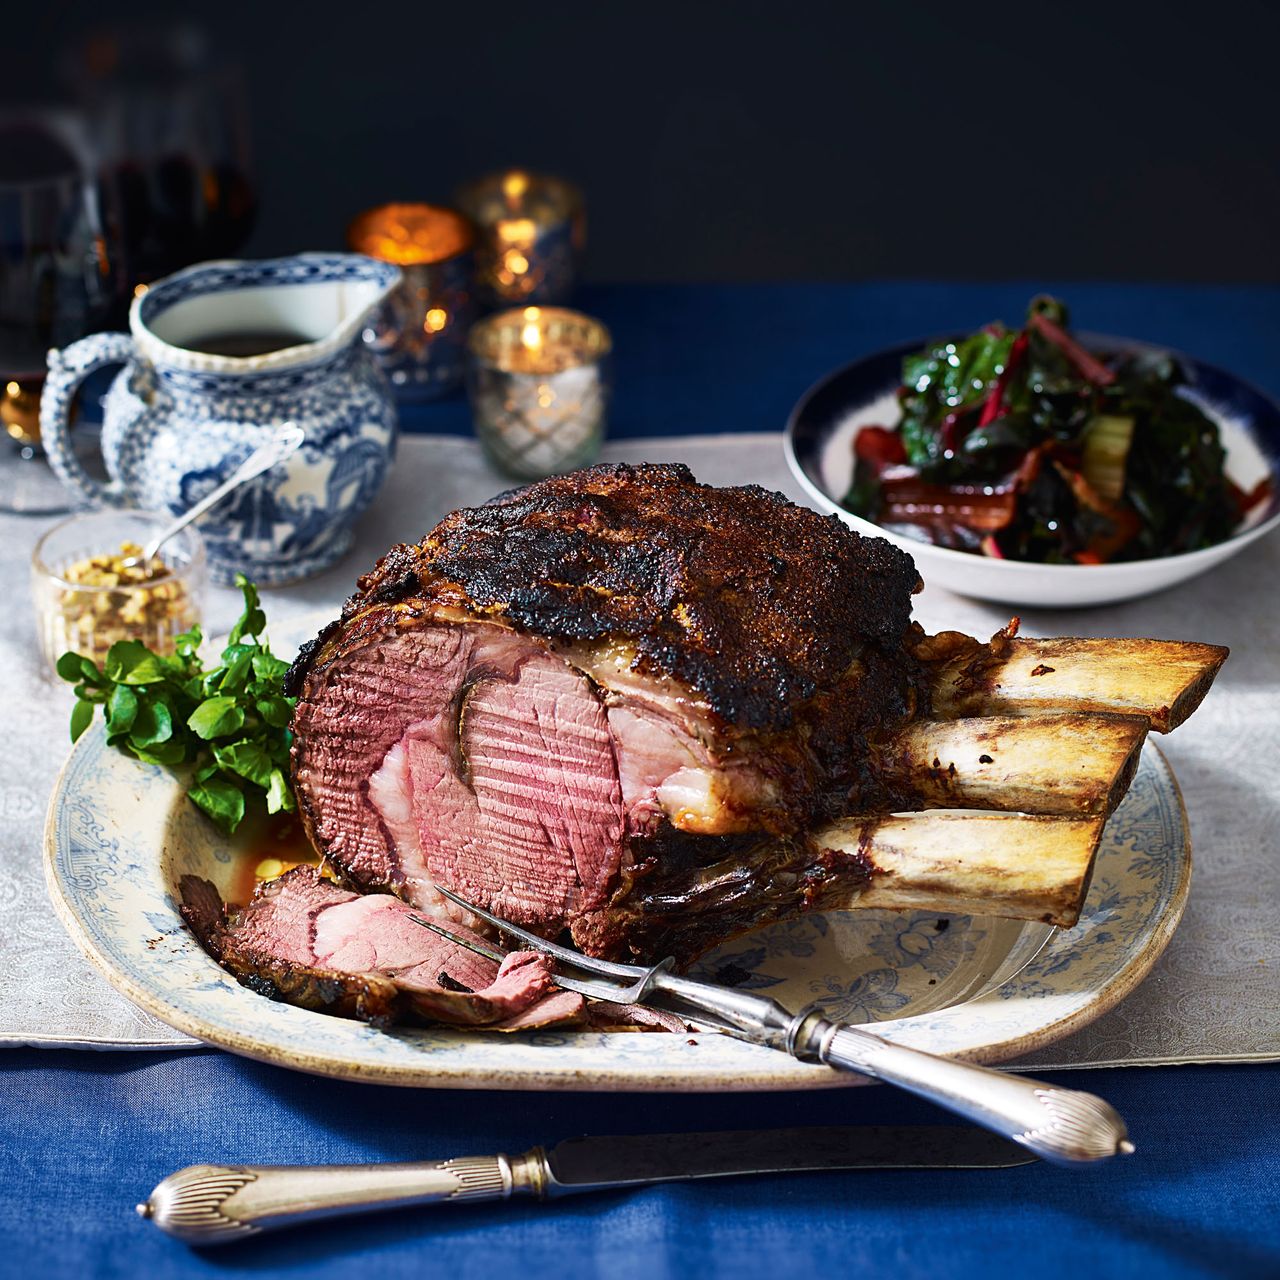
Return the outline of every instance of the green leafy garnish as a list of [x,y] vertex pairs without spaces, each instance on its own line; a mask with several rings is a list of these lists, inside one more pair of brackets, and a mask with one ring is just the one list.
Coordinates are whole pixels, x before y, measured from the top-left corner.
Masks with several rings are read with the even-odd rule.
[[84,656],[68,651],[55,664],[59,677],[75,685],[76,699],[69,722],[73,742],[91,725],[97,706],[103,709],[108,744],[144,762],[166,766],[194,766],[187,797],[226,833],[233,833],[251,807],[264,807],[267,813],[296,810],[295,800],[288,781],[289,727],[294,701],[283,694],[282,682],[289,665],[272,654],[263,634],[267,624],[255,586],[242,575],[235,578],[244,596],[244,611],[233,628],[218,666],[205,670],[197,654],[203,637],[198,626],[176,638],[174,656],[157,655],[138,640],[120,641],[111,647],[101,668]]

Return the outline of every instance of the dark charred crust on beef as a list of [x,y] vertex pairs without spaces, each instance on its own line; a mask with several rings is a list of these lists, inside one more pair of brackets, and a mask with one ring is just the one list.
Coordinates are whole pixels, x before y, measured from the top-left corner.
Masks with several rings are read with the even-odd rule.
[[496,504],[453,512],[417,547],[396,547],[365,577],[343,611],[345,620],[378,606],[411,604],[419,590],[427,600],[447,599],[554,644],[619,640],[631,644],[641,673],[673,677],[702,696],[715,714],[729,724],[751,729],[787,728],[797,706],[836,683],[868,645],[896,654],[910,623],[910,598],[919,581],[911,558],[884,540],[863,538],[834,517],[820,516],[756,485],[723,489],[698,484],[687,468],[676,463],[634,466],[603,465],[529,485]]
[[372,605],[396,603],[416,596],[422,587],[419,571],[421,561],[419,548],[399,543],[380,560],[374,570],[358,579],[356,593],[344,604],[342,614],[344,620],[359,609]]
[[474,989],[469,987],[453,978],[447,971],[442,970],[437,976],[437,982],[443,989],[457,993],[474,994]]
[[218,890],[210,881],[191,875],[183,875],[179,887],[182,900],[179,906],[179,913],[205,949],[216,959],[221,960],[226,939],[227,923],[224,906]]
[[306,678],[311,668],[312,663],[318,653],[325,645],[342,628],[342,619],[337,619],[324,626],[315,638],[302,644],[296,657],[282,680],[282,690],[287,697],[297,697],[301,695]]
[[515,499],[530,486],[526,484],[513,487],[502,491],[487,499],[483,505],[488,506],[494,506],[503,505]]

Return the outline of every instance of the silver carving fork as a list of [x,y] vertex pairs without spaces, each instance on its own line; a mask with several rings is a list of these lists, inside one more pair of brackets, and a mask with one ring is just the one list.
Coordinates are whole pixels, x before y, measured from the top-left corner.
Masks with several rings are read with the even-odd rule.
[[[919,1051],[889,1041],[860,1027],[829,1021],[812,1005],[794,1014],[768,997],[676,975],[670,958],[647,967],[595,959],[543,939],[438,886],[447,898],[528,949],[542,952],[556,961],[555,984],[593,999],[620,1004],[645,1004],[694,1017],[711,1028],[791,1054],[802,1061],[817,1062],[895,1085],[1016,1142],[1046,1160],[1068,1165],[1089,1163],[1134,1151],[1123,1120],[1107,1102],[1094,1095]],[[500,963],[506,956],[499,949],[454,934],[434,920],[415,915],[415,922],[462,946]]]

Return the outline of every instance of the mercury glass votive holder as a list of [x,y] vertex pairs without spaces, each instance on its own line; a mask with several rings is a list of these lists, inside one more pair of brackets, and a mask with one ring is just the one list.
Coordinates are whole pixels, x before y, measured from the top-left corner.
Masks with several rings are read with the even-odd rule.
[[456,210],[427,204],[391,203],[361,213],[348,227],[347,242],[351,250],[401,267],[403,284],[393,293],[363,333],[364,341],[387,375],[399,401],[426,401],[457,391],[465,379],[467,333],[478,311],[474,289],[475,231],[469,221]]
[[569,300],[576,283],[585,242],[585,209],[580,189],[563,179],[516,170],[486,176],[460,187],[455,196],[458,205],[477,227],[476,286],[482,304],[491,307],[558,304]]
[[597,456],[606,428],[611,382],[610,356],[613,342],[607,328],[599,321],[570,309],[529,307],[498,313],[476,324],[470,333],[468,386],[474,423],[479,441],[494,464],[507,475],[522,479],[535,479],[583,466]]

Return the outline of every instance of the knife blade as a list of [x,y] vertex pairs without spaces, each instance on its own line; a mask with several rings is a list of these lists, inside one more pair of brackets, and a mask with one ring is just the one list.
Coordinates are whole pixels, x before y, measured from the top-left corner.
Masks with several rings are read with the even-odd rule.
[[987,1132],[960,1126],[836,1126],[653,1135],[584,1137],[562,1141],[546,1155],[551,1178],[544,1193],[549,1196],[666,1182],[722,1177],[819,1171],[951,1168],[968,1169],[1016,1167],[1038,1158],[1017,1144]]
[[136,1210],[165,1232],[194,1246],[226,1243],[313,1219],[434,1203],[460,1203],[528,1196],[546,1200],[576,1194],[696,1179],[833,1170],[980,1169],[1016,1167],[1038,1158],[1018,1145],[981,1130],[958,1126],[834,1126],[712,1133],[582,1137],[563,1141],[547,1153],[539,1146],[519,1156],[469,1156],[429,1162],[335,1166],[189,1166],[165,1178]]

